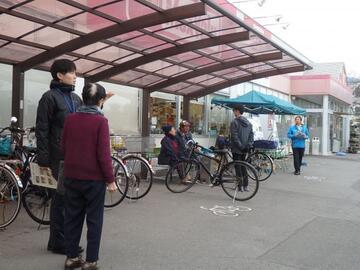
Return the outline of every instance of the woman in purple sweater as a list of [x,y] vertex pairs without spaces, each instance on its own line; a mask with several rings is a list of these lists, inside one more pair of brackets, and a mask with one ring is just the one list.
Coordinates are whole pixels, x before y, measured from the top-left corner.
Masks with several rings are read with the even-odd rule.
[[[103,105],[106,98],[106,91],[100,84],[88,84],[84,87],[82,95],[85,106],[79,108],[77,113],[68,116],[65,121],[63,130],[61,146],[64,154],[65,196],[65,242],[67,257],[65,264],[65,269],[73,269],[81,267],[84,270],[94,270],[98,269],[97,265],[103,220],[104,206],[103,208],[106,188],[111,191],[117,190],[113,173],[110,149],[108,122],[100,109]],[[81,236],[85,215],[88,229],[87,236],[86,262],[83,261],[79,255],[78,250],[79,243]]]

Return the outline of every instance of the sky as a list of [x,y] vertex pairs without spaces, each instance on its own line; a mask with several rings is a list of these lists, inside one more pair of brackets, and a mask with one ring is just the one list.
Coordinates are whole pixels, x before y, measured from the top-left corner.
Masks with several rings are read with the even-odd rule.
[[[281,27],[284,25],[267,26],[268,29],[312,61],[315,62],[345,62],[346,68],[348,75],[360,77],[360,0],[266,0],[263,6],[260,8],[256,1],[234,4],[240,9],[251,17],[279,15],[283,16],[279,23],[290,23],[289,27],[285,30]],[[276,23],[275,18],[267,18],[263,19],[256,19],[262,24],[267,24]],[[229,0],[229,2],[235,2],[239,0]]]

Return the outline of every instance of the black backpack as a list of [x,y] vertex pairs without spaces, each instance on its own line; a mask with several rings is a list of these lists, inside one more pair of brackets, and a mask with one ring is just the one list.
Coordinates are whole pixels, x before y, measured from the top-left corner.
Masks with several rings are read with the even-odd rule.
[[230,142],[228,138],[222,135],[218,135],[216,140],[215,147],[218,149],[224,149],[229,147],[230,146]]

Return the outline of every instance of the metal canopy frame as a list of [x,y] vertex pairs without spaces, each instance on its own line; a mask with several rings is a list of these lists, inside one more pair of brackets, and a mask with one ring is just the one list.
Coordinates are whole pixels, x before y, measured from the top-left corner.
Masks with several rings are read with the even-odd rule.
[[[51,60],[61,57],[71,59],[78,66],[78,73],[88,81],[106,81],[141,88],[147,92],[160,91],[184,96],[186,103],[191,99],[249,80],[292,72],[296,72],[311,68],[310,61],[238,9],[228,1],[224,0],[192,0],[164,1],[142,0],[93,0],[89,1],[71,0],[2,0],[0,4],[0,26],[3,30],[0,36],[0,62],[14,65],[13,72],[13,114],[20,115],[23,109],[22,101],[24,96],[24,72],[31,68],[49,70]],[[17,25],[9,28],[8,24]]]
[[156,25],[181,19],[190,18],[203,15],[205,14],[205,6],[201,3],[196,3],[194,4],[178,7],[167,10],[161,13],[154,13],[142,16],[117,24],[92,32],[84,36],[79,37],[64,43],[18,64],[21,70],[25,71],[34,67],[37,65],[50,60],[61,55],[78,49],[102,40],[141,29]]
[[[13,6],[0,3],[0,12],[18,18],[37,24],[32,30],[19,36],[8,36],[2,33],[0,40],[7,41],[0,44],[0,51],[9,45],[18,44],[43,51],[23,60],[9,59],[0,54],[0,61],[15,64],[23,71],[33,67],[48,70],[49,64],[45,61],[62,56],[69,57],[81,67],[79,74],[90,81],[104,80],[146,89],[154,89],[153,86],[172,81],[176,77],[186,73],[199,74],[198,70],[214,65],[226,67],[225,63],[246,57],[253,58],[259,54],[283,52],[283,61],[265,60],[260,65],[252,66],[235,65],[231,73],[212,73],[213,79],[209,78],[202,80],[192,80],[184,82],[182,87],[177,88],[173,85],[158,91],[187,95],[200,88],[205,89],[213,85],[206,82],[213,81],[215,85],[221,81],[225,82],[234,80],[233,73],[256,75],[261,69],[280,70],[288,66],[298,65],[308,69],[308,64],[303,59],[293,55],[270,39],[267,34],[263,34],[236,17],[222,5],[223,0],[203,1],[193,0],[194,4],[206,8],[206,15],[193,17],[176,18],[170,23],[147,28],[143,18],[158,16],[168,12],[172,9],[184,8],[189,1],[183,0],[176,1],[175,6],[169,6],[168,2],[162,6],[156,2],[148,0],[124,0],[102,1],[91,5],[72,0],[48,0],[47,3],[59,3],[75,10],[50,20],[43,16],[36,16],[36,12],[26,12],[30,9],[36,7],[36,1],[42,0],[28,0],[17,3]],[[50,46],[28,36],[51,28],[77,36],[71,40],[56,46]],[[120,4],[124,2],[137,5],[141,9],[147,9],[143,16],[124,18],[111,14],[108,9],[120,7],[114,4]],[[76,27],[77,18],[85,15],[90,22],[90,15],[114,25],[85,32]],[[145,27],[135,26],[136,31],[123,31],[129,34],[120,39],[114,37],[118,34],[114,32],[110,35],[111,29],[118,29],[125,25],[138,21]],[[143,48],[133,45],[136,39],[157,39],[158,44]],[[190,33],[178,38],[170,37],[170,33],[178,31],[181,27]],[[114,49],[119,49],[119,56],[109,59],[101,54]],[[179,60],[180,56],[190,52],[194,54],[192,58],[185,61]],[[83,47],[97,42],[104,45],[90,50]],[[237,34],[248,36],[249,40],[239,38],[239,41],[232,40]],[[69,28],[68,21],[75,23]],[[157,62],[162,62],[156,69]]]
[[241,78],[235,79],[227,82],[214,85],[204,90],[201,90],[188,95],[191,99],[195,99],[215,92],[219,90],[233,86],[244,82],[253,80],[265,77],[269,77],[284,74],[298,72],[303,71],[303,67],[291,67],[281,70],[275,70],[273,71],[260,73],[255,75],[251,75],[245,76]]
[[257,63],[266,61],[271,60],[277,60],[282,59],[282,52],[277,52],[275,53],[271,53],[263,54],[256,56],[252,56],[246,57],[236,60],[226,62],[213,65],[180,75],[172,78],[160,83],[154,85],[145,89],[151,92],[156,91],[181,82],[207,74],[211,74],[211,73],[219,71],[228,69],[234,67],[240,66],[253,63]]
[[105,70],[87,78],[90,81],[95,82],[103,80],[126,71],[139,66],[158,60],[164,59],[168,57],[191,51],[214,46],[224,44],[247,40],[249,39],[249,32],[247,31],[237,33],[224,35],[216,37],[212,37],[192,42],[158,51],[123,63],[106,70]]

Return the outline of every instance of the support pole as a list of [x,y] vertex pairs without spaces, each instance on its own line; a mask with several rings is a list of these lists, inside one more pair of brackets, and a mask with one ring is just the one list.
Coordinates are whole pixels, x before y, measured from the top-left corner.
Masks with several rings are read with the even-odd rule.
[[186,96],[184,96],[183,101],[183,120],[191,121],[190,120],[190,97]]
[[143,90],[142,93],[142,125],[141,134],[143,138],[148,137],[149,137],[150,133],[150,114],[149,110],[150,102],[150,92],[148,91]]
[[178,128],[181,121],[181,96],[177,95],[176,98],[176,116],[175,127]]
[[23,120],[24,114],[24,72],[22,72],[20,68],[14,65],[13,67],[12,88],[12,116],[18,117],[17,118],[19,127],[23,127],[24,123],[24,118]]
[[323,104],[322,127],[322,143],[321,141],[322,150],[321,148],[322,155],[328,155],[330,150],[329,149],[329,143],[328,145],[329,139],[329,97],[328,95],[324,95],[323,98]]
[[204,103],[203,120],[204,118],[203,125],[203,129],[202,134],[207,136],[210,135],[209,123],[210,117],[210,109],[211,105],[210,100],[210,96],[205,96],[204,99]]

